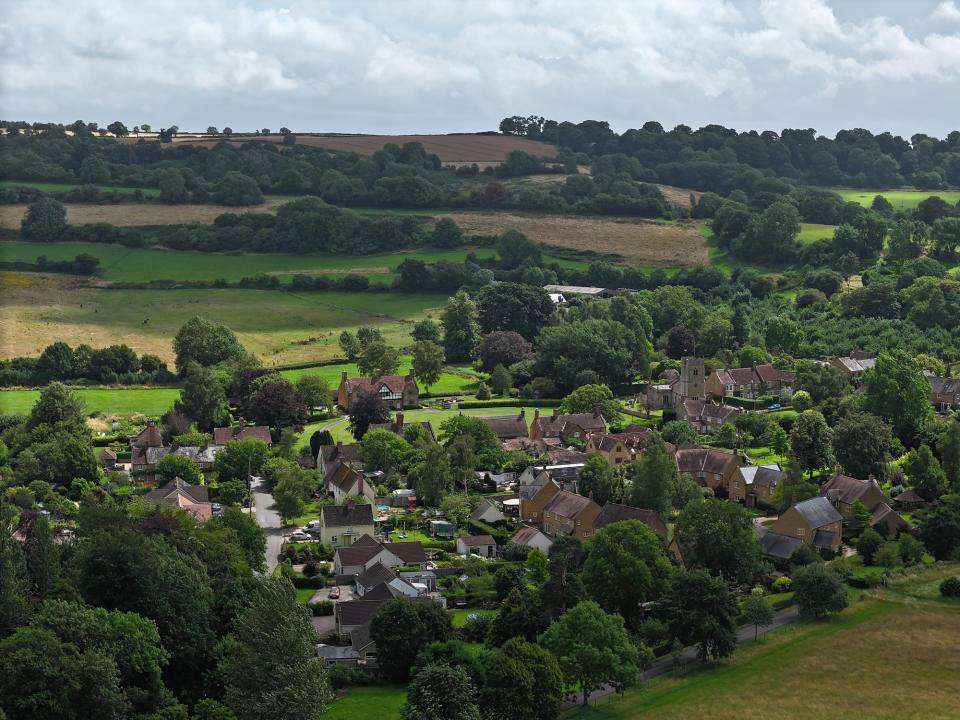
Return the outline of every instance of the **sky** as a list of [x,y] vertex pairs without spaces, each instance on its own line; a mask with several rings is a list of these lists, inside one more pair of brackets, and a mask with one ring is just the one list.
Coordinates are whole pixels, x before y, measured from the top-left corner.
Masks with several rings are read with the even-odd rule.
[[143,124],[192,130],[229,126],[238,132],[285,126],[295,131],[403,134],[494,131],[504,116],[533,114],[560,121],[606,120],[618,133],[655,119],[668,128],[682,123],[694,128],[713,123],[744,130],[811,128],[831,137],[839,129],[857,127],[909,137],[918,131],[940,137],[960,127],[960,0],[601,0],[376,0],[356,1],[234,0],[105,2],[101,0],[4,0],[0,23],[0,118],[11,120]]

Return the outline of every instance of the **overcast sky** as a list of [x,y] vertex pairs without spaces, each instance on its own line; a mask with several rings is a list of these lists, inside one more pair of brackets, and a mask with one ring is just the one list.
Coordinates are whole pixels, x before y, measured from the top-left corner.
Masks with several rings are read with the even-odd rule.
[[32,121],[112,121],[195,130],[228,125],[237,131],[286,126],[296,131],[392,133],[468,132],[495,129],[504,116],[536,114],[558,120],[606,119],[617,132],[657,119],[665,126],[717,123],[741,129],[813,128],[830,136],[839,128],[861,127],[909,136],[919,131],[941,137],[960,126],[960,0],[611,0],[343,1],[191,0],[108,2],[101,0],[4,0],[0,23],[0,118]]

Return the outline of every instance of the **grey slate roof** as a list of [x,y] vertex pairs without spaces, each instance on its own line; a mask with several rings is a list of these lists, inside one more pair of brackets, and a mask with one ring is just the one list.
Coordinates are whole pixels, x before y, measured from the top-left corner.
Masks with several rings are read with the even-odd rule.
[[348,505],[333,505],[323,506],[321,510],[325,527],[346,527],[368,525],[373,525],[372,505],[366,504]]
[[389,582],[395,578],[396,574],[381,563],[377,562],[361,574],[356,577],[356,585],[364,587],[366,589],[370,589],[381,583]]
[[831,547],[837,534],[833,531],[817,530],[814,536],[812,544],[816,547]]
[[764,553],[771,556],[783,559],[789,559],[796,548],[803,544],[800,539],[794,537],[772,532],[767,532],[761,536],[759,541]]
[[823,496],[818,496],[798,503],[794,506],[806,523],[813,529],[817,529],[842,519],[842,516],[834,507],[827,498]]

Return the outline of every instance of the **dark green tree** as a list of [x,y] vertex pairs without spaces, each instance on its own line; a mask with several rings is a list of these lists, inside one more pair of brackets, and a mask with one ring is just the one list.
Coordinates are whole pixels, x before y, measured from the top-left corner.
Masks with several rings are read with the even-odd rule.
[[259,583],[248,607],[241,612],[234,626],[233,643],[227,644],[219,669],[224,685],[224,701],[240,720],[250,720],[268,717],[284,720],[295,720],[320,718],[333,695],[322,663],[317,662],[315,647],[318,637],[311,624],[308,610],[296,601],[296,592],[288,580],[280,578],[263,578]]
[[589,496],[598,504],[602,506],[608,502],[619,499],[622,493],[622,479],[617,470],[608,463],[601,455],[591,454],[588,458],[578,477],[578,492],[582,495]]
[[960,496],[954,495],[942,496],[935,506],[924,514],[918,533],[920,540],[932,555],[939,560],[947,559],[956,555],[960,549]]
[[586,549],[580,540],[571,536],[557,536],[549,548],[547,570],[548,578],[539,591],[544,609],[549,617],[553,618],[565,613],[580,601],[585,594],[585,590],[580,575],[586,555]]
[[483,287],[477,296],[477,313],[481,331],[485,334],[497,331],[513,331],[532,341],[543,327],[549,324],[554,312],[554,306],[547,292],[541,288],[524,284],[505,282]]
[[875,367],[866,370],[863,375],[864,399],[864,409],[891,424],[895,435],[905,444],[909,445],[918,437],[925,423],[932,417],[933,411],[929,400],[930,384],[912,359],[902,352],[881,353],[877,359]]
[[412,366],[416,379],[423,384],[426,391],[439,380],[442,371],[444,358],[444,351],[442,347],[434,342],[427,340],[415,342],[413,349],[413,357]]
[[862,532],[856,542],[857,553],[862,557],[865,565],[872,565],[876,554],[883,542],[883,539],[878,532],[871,527],[869,527]]
[[916,491],[926,499],[932,501],[937,499],[947,491],[948,487],[947,477],[933,453],[926,444],[921,444],[918,448],[910,451],[903,462],[903,469]]
[[631,642],[620,616],[605,613],[599,605],[591,601],[583,601],[551,625],[539,639],[539,644],[557,656],[566,687],[577,688],[582,692],[583,705],[586,706],[590,693],[606,684],[624,688],[629,686],[636,680],[639,657],[638,648]]
[[849,517],[844,520],[843,526],[844,536],[849,538],[856,539],[867,529],[871,527],[872,523],[872,515],[863,503],[858,499],[852,505]]
[[189,363],[196,362],[202,366],[211,366],[226,361],[238,359],[244,352],[234,333],[224,325],[217,324],[199,316],[195,316],[182,325],[174,338],[173,347],[176,357],[175,363],[178,372],[182,377],[186,373]]
[[634,628],[639,624],[643,603],[660,600],[667,591],[673,569],[661,539],[639,521],[630,520],[611,524],[596,532],[588,543],[589,552],[582,573],[582,579],[591,596],[605,611],[619,613],[628,627]]
[[697,645],[700,659],[728,657],[735,650],[737,641],[735,619],[739,612],[735,597],[727,588],[727,584],[722,578],[709,575],[706,570],[698,570],[676,572],[671,582],[671,592],[666,604],[671,637],[685,645]]
[[378,649],[378,664],[384,676],[394,682],[405,682],[409,677],[411,662],[426,645],[432,642],[444,642],[452,638],[452,627],[449,615],[435,603],[414,603],[404,597],[385,602],[370,621],[370,634]]
[[476,697],[476,688],[472,680],[462,668],[456,668],[443,664],[425,666],[411,682],[407,692],[406,702],[402,707],[400,713],[402,720],[421,720],[427,718],[458,720],[479,720],[479,715],[475,705]]
[[559,716],[563,691],[563,677],[557,660],[548,650],[514,637],[507,641],[501,648],[490,651],[484,658],[484,682],[478,693],[478,701],[481,717],[485,720],[509,720],[520,717],[532,720],[555,720]]
[[641,460],[632,462],[627,469],[628,476],[632,478],[630,493],[630,504],[635,506],[652,510],[664,518],[669,511],[671,504],[671,490],[679,480],[675,459],[658,433],[654,432],[648,438]]
[[538,595],[535,591],[524,588],[514,587],[508,593],[492,623],[486,644],[495,647],[501,646],[513,637],[519,637],[529,642],[535,641],[537,636],[545,627],[546,623]]
[[501,364],[497,364],[494,368],[490,376],[490,386],[493,392],[502,396],[506,396],[512,387],[513,381],[509,371]]
[[359,391],[354,394],[348,409],[350,432],[357,441],[361,440],[368,430],[371,424],[377,424],[389,422],[391,418],[389,409],[375,394]]
[[171,453],[162,458],[156,466],[156,472],[160,474],[161,478],[160,484],[164,484],[178,477],[191,484],[198,484],[202,481],[203,476],[198,467],[193,461],[186,457],[177,455]]
[[755,641],[758,636],[759,627],[763,626],[765,627],[771,624],[775,616],[775,612],[772,604],[763,594],[762,588],[754,588],[754,592],[744,600],[741,606],[741,612],[747,623],[754,625],[755,631]]
[[622,421],[623,404],[613,396],[612,392],[606,385],[589,384],[579,386],[563,399],[559,410],[565,414],[592,413],[599,410],[603,418],[608,425],[617,425]]
[[721,575],[726,581],[745,583],[750,581],[759,568],[760,558],[760,549],[750,513],[737,504],[711,498],[689,503],[680,513],[677,519],[674,534],[688,568],[702,568],[712,574]]
[[792,588],[801,616],[817,618],[830,612],[838,612],[849,604],[849,596],[843,581],[833,569],[824,564],[820,563],[805,566],[797,569],[792,578]]
[[797,416],[790,434],[790,443],[794,460],[801,469],[808,471],[812,477],[813,471],[832,465],[834,460],[832,450],[832,432],[821,413],[815,410],[806,410]]
[[66,219],[66,210],[63,204],[50,197],[42,197],[28,206],[26,214],[21,222],[21,234],[25,240],[35,242],[54,242],[60,238],[67,226]]
[[441,321],[444,333],[444,349],[447,362],[453,363],[470,361],[475,355],[475,349],[480,340],[479,326],[477,318],[477,309],[476,305],[466,292],[461,290],[450,300],[441,314]]
[[855,413],[844,416],[833,428],[832,443],[835,458],[845,474],[859,478],[866,478],[871,474],[882,483],[888,476],[889,451],[892,435],[890,426],[879,418],[868,413]]

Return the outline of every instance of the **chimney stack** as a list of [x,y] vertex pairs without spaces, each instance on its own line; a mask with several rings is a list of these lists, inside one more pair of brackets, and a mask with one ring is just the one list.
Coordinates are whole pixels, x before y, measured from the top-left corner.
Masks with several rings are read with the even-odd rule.
[[414,377],[414,370],[411,366],[411,368],[408,373],[408,378],[409,376],[412,380]]
[[344,382],[347,380],[347,373],[344,369],[342,372],[341,370],[341,381]]
[[559,413],[558,408],[554,408],[552,412],[552,418],[555,420],[558,416]]
[[622,505],[626,505],[627,503],[627,498],[625,492],[621,497],[621,503]]
[[795,491],[791,496],[791,507],[792,507],[797,504],[797,497]]
[[358,473],[357,494],[362,496],[364,487],[364,476],[362,472]]
[[539,417],[540,413],[538,409],[534,409],[534,420],[536,421]]
[[342,451],[343,445],[343,444],[342,440],[338,440],[336,443],[336,446],[338,451]]
[[399,429],[402,431],[404,424],[404,412],[398,412],[396,416],[396,423]]
[[522,408],[519,416],[521,418],[525,418],[525,408]]
[[346,506],[349,508],[353,508],[357,505],[356,504],[355,500],[351,497],[349,497],[347,501]]

